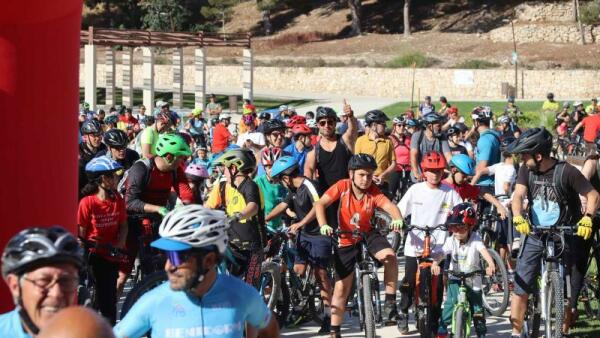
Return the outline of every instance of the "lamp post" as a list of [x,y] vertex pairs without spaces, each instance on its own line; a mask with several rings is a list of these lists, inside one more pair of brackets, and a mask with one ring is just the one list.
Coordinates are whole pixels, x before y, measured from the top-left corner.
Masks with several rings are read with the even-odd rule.
[[515,97],[517,97],[518,89],[518,60],[517,47],[515,33],[514,22],[515,21],[506,19],[502,22],[509,23],[510,21],[512,33],[513,48],[512,59],[515,67],[514,82],[515,93]]

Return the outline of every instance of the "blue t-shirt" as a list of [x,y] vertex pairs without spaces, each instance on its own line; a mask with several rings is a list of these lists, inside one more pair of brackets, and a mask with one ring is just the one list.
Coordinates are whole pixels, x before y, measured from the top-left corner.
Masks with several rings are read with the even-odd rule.
[[197,118],[196,118],[189,120],[191,127],[188,132],[193,135],[203,135],[204,133],[204,129],[205,121]]
[[0,337],[23,338],[31,338],[33,337],[26,333],[21,323],[19,315],[16,309],[7,313],[0,315]]
[[286,152],[296,159],[299,165],[299,169],[300,175],[304,175],[304,166],[306,159],[308,153],[310,149],[306,148],[302,151],[298,151],[295,146],[295,143],[291,143],[291,144],[284,148],[284,152]]
[[[477,165],[481,161],[487,161],[487,166],[490,166],[500,162],[501,158],[499,134],[495,130],[488,129],[481,134],[476,146],[475,156]],[[494,176],[483,175],[476,184],[480,186],[490,186],[494,185]]]
[[115,326],[114,332],[117,337],[139,338],[151,329],[152,338],[183,337],[224,338],[242,338],[246,322],[256,328],[261,329],[267,326],[271,318],[271,313],[260,295],[253,287],[234,277],[226,275],[218,274],[215,282],[207,293],[200,298],[194,297],[183,291],[173,291],[170,287],[170,283],[166,282],[145,294],[137,301],[122,321]]

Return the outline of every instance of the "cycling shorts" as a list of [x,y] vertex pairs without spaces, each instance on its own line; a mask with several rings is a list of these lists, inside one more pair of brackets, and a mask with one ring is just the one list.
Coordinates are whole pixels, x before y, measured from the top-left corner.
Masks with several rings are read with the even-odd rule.
[[332,249],[331,239],[329,237],[320,235],[310,235],[300,232],[296,240],[296,243],[298,254],[295,259],[295,263],[300,264],[306,264],[307,262],[312,265],[322,268],[327,268],[331,259]]
[[[339,279],[343,279],[353,273],[358,256],[360,253],[360,243],[352,245],[338,248],[337,249],[334,255],[334,262],[336,273]],[[387,239],[380,233],[376,231],[373,231],[368,234],[366,239],[368,251],[370,255],[375,256],[376,253],[387,248],[391,249],[391,246]]]

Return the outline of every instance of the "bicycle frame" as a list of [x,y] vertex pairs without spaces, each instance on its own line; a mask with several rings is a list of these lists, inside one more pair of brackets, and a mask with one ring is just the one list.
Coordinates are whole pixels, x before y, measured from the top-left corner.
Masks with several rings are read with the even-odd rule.
[[[564,265],[562,261],[562,254],[564,250],[564,239],[563,230],[570,230],[570,227],[552,227],[549,229],[538,230],[535,234],[539,234],[539,239],[546,242],[545,248],[541,263],[541,278],[540,283],[541,315],[542,319],[547,320],[549,316],[546,310],[547,306],[546,301],[546,296],[549,291],[549,276],[552,271],[558,271],[560,277],[567,282],[563,286],[567,298],[571,298],[570,278],[569,274],[565,275]],[[560,243],[559,249],[557,251],[556,242],[556,238]]]
[[467,273],[451,271],[448,271],[448,274],[453,276],[459,278],[460,281],[458,297],[458,301],[455,305],[453,310],[452,321],[452,333],[455,334],[458,329],[455,322],[456,312],[461,307],[466,315],[465,320],[466,321],[462,324],[466,323],[465,328],[465,337],[469,337],[470,333],[472,314],[470,310],[470,304],[467,297],[467,293],[466,280],[476,275],[482,274],[480,273],[482,272],[478,270]]
[[417,307],[430,306],[437,303],[437,283],[432,279],[431,292],[432,297],[425,297],[425,302],[428,304],[422,304],[420,300],[421,296],[419,293],[420,279],[421,270],[426,269],[430,269],[433,263],[433,259],[431,256],[431,233],[435,230],[440,229],[445,230],[445,225],[438,225],[434,227],[421,227],[412,225],[407,228],[407,232],[414,230],[422,231],[425,232],[423,251],[421,255],[417,257],[418,265],[415,290],[415,300]]

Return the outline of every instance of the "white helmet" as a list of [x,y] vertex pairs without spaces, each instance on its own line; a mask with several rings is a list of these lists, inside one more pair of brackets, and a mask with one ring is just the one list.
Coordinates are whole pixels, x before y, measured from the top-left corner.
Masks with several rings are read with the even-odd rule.
[[220,114],[219,117],[220,120],[229,119],[231,119],[231,115],[226,113],[222,113],[224,114]]
[[163,219],[159,229],[160,238],[152,243],[152,246],[165,251],[179,251],[205,247],[213,245],[217,247],[220,254],[225,252],[228,242],[228,238],[227,231],[229,227],[229,222],[226,215],[223,211],[209,209],[199,205],[188,205],[177,209],[168,213]]

